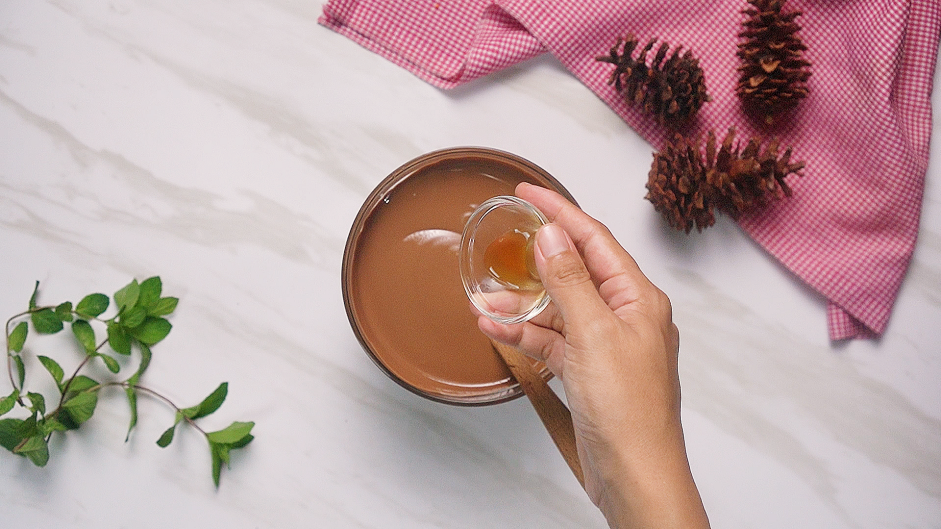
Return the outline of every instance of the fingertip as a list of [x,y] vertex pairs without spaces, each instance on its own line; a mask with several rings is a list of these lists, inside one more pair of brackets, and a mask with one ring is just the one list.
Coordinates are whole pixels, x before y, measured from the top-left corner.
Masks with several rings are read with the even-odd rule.
[[546,260],[566,250],[576,251],[574,244],[563,228],[557,224],[551,223],[543,226],[537,231],[536,238],[535,249]]
[[551,191],[546,188],[529,182],[521,182],[515,187],[515,195],[528,201],[538,200],[541,195],[547,191]]
[[477,321],[477,325],[480,331],[482,332],[490,338],[496,339],[501,333],[501,325],[483,315],[478,315]]
[[513,345],[519,341],[519,337],[520,330],[518,326],[514,326],[498,323],[484,316],[479,316],[477,322],[479,330],[490,339],[509,345]]
[[477,325],[480,330],[489,336],[492,333],[493,329],[494,322],[485,316],[478,313],[477,316]]

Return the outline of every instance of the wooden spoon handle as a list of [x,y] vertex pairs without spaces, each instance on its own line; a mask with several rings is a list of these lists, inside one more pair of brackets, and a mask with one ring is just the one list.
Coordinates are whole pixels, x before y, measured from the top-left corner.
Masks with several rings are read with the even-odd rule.
[[584,479],[577,452],[574,429],[570,411],[558,396],[548,385],[526,356],[514,348],[494,341],[493,346],[503,359],[529,399],[564,459],[580,484],[584,487]]

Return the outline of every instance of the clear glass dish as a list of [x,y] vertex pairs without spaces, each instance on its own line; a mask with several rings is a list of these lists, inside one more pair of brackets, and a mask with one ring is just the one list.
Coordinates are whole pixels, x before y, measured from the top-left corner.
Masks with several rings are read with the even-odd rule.
[[514,196],[497,196],[483,202],[471,215],[463,231],[460,254],[460,269],[463,286],[470,300],[479,311],[489,318],[500,323],[513,324],[526,321],[539,314],[549,304],[549,299],[536,271],[533,247],[537,230],[549,220],[530,203]]

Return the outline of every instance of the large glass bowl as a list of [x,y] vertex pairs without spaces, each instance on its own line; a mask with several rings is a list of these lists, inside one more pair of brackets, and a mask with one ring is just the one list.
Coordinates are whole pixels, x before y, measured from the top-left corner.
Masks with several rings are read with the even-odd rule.
[[[518,156],[489,148],[459,147],[432,152],[409,161],[388,175],[367,197],[353,223],[345,247],[342,266],[342,294],[348,318],[358,341],[371,359],[390,378],[412,392],[435,401],[460,405],[484,405],[502,402],[521,396],[523,392],[478,326],[460,279],[459,248],[461,233],[473,211],[486,200],[498,195],[512,195],[517,184],[523,181],[555,190],[572,200],[567,190],[545,170]],[[540,364],[539,370],[547,380],[552,374]]]

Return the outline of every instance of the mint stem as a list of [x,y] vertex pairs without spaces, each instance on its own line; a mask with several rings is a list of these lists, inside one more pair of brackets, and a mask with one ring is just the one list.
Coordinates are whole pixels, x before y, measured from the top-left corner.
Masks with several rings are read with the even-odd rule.
[[138,390],[140,390],[162,401],[174,409],[176,413],[180,415],[186,422],[198,431],[205,436],[209,435],[193,420],[182,413],[182,409],[167,397],[152,389],[142,386],[136,385],[132,385],[126,382],[114,382],[103,385],[117,385],[126,388],[132,387]]

